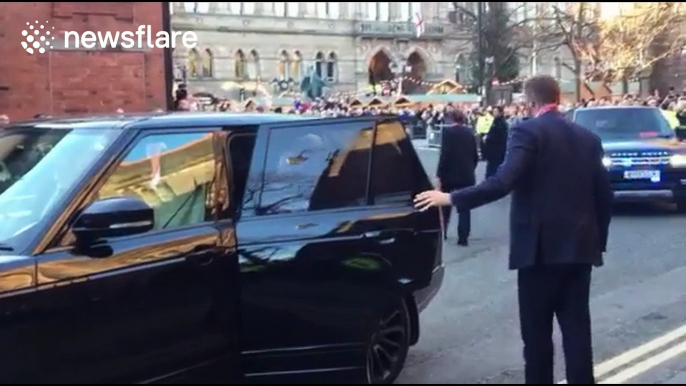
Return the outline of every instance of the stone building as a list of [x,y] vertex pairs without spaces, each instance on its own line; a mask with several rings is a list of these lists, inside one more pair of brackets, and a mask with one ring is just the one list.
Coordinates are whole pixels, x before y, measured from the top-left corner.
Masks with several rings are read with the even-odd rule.
[[[328,84],[328,92],[349,92],[369,90],[370,79],[379,85],[394,78],[404,77],[403,91],[410,93],[424,91],[432,82],[439,82],[447,78],[464,80],[471,70],[463,62],[472,45],[467,32],[448,20],[452,2],[253,2],[209,3],[187,2],[173,4],[172,27],[174,31],[195,31],[198,36],[198,46],[192,50],[177,50],[174,54],[177,79],[185,79],[193,91],[202,91],[229,98],[236,98],[241,90],[256,94],[278,95],[284,91],[297,89],[303,77],[314,71]],[[412,18],[416,15],[421,15],[424,33],[418,38]]]
[[29,54],[21,44],[24,40],[21,31],[26,31],[28,22],[53,26],[56,36],[62,31],[134,31],[138,25],[150,25],[154,34],[163,29],[163,2],[1,2],[0,7],[0,114],[8,114],[12,120],[29,118],[36,114],[62,115],[66,114],[111,113],[120,108],[126,111],[149,111],[167,106],[167,86],[165,79],[164,55],[161,49],[141,50],[93,49],[54,47],[44,52]]

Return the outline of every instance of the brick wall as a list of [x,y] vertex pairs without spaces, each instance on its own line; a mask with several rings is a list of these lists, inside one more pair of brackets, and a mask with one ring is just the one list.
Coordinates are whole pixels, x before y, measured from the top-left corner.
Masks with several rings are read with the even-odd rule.
[[94,113],[110,113],[121,107],[127,112],[147,111],[166,107],[164,57],[163,49],[156,49],[124,51],[120,50],[78,50],[52,49],[43,54],[29,55],[21,45],[23,38],[21,34],[28,22],[47,21],[58,33],[64,31],[135,31],[139,25],[151,25],[153,34],[162,29],[162,3],[125,2],[83,3],[54,2],[40,3],[34,2],[18,3],[1,2],[0,7],[0,114],[8,114],[12,120],[28,118],[39,113],[55,115]]

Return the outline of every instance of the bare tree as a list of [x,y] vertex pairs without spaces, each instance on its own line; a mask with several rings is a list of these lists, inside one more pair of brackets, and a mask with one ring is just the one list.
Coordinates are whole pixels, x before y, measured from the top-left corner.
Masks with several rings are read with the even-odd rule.
[[[642,3],[616,3],[615,15],[601,15],[599,3],[583,2],[575,3],[565,3],[565,8],[554,4],[545,11],[539,13],[537,25],[541,32],[538,36],[542,51],[565,48],[571,57],[571,63],[560,63],[575,75],[575,91],[578,98],[582,85],[592,80],[602,81],[609,85],[621,80],[627,90],[627,80],[650,68],[658,61],[683,49],[685,40],[683,28],[679,28],[684,22],[684,7],[682,3],[668,2]],[[672,32],[681,30],[677,35]]]
[[659,61],[683,50],[686,46],[686,34],[684,12],[685,8],[683,3],[667,2],[647,2],[645,3],[630,3],[633,7],[623,10],[618,16],[601,21],[599,27],[599,40],[595,51],[588,52],[585,60],[593,64],[594,71],[593,76],[609,83],[622,82],[626,91],[628,80],[651,68]]

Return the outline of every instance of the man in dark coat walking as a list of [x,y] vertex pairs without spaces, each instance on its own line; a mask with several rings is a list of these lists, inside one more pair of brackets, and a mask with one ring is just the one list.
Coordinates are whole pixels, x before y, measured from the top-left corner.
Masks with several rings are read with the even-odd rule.
[[492,177],[504,161],[507,147],[508,129],[508,124],[504,114],[504,110],[502,106],[496,106],[493,111],[494,120],[488,134],[485,139],[484,146],[484,157],[487,162],[486,174],[486,178]]
[[504,197],[512,192],[510,235],[510,268],[518,271],[518,278],[521,332],[524,343],[526,384],[554,384],[553,361],[553,321],[556,316],[563,336],[568,384],[594,384],[594,373],[590,309],[589,305],[592,268],[602,266],[608,238],[613,195],[608,173],[602,162],[603,152],[600,139],[593,133],[565,118],[559,110],[560,87],[553,77],[539,76],[530,79],[524,86],[524,93],[535,108],[537,116],[513,128],[505,161],[495,174],[480,185],[447,193],[435,191],[420,193],[415,199],[417,209],[424,210],[436,206],[454,206],[460,210],[472,209]]
[[[472,129],[466,126],[466,117],[458,110],[452,109],[445,114],[445,126],[442,132],[442,142],[437,171],[437,178],[439,182],[439,187],[444,193],[475,185],[475,172],[479,159],[476,137]],[[458,210],[458,245],[467,246],[471,228],[471,213],[469,209]],[[448,206],[443,208],[444,228],[444,238],[447,239],[447,231],[452,208]]]

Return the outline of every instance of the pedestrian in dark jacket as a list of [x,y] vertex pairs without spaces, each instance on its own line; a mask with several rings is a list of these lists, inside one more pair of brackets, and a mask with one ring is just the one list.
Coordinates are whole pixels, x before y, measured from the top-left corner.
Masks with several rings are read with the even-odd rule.
[[504,161],[507,147],[508,129],[508,124],[504,115],[504,110],[500,105],[494,109],[494,121],[485,140],[485,160],[487,161],[486,178],[493,176]]

